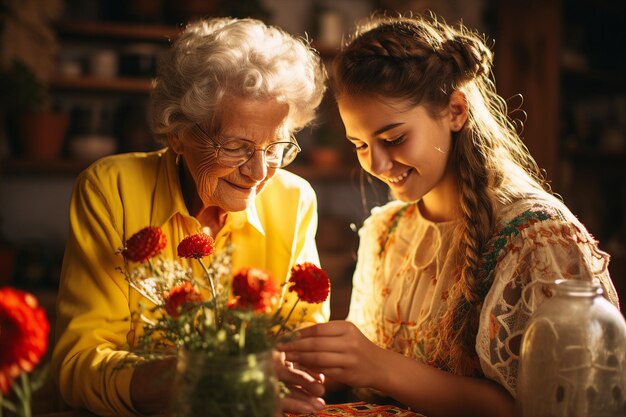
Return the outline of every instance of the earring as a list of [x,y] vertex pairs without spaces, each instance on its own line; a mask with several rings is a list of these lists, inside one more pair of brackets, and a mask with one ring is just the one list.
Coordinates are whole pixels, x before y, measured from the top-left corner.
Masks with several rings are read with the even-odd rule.
[[178,154],[176,155],[175,164],[178,166],[180,162],[181,156],[181,154]]

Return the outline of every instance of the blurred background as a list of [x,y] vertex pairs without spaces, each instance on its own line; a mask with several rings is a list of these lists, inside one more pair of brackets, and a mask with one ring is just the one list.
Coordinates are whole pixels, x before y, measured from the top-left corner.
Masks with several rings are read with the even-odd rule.
[[[374,11],[400,12],[432,10],[450,22],[463,21],[495,41],[497,89],[509,101],[513,116],[524,121],[523,138],[556,190],[600,242],[600,247],[612,254],[611,273],[623,301],[626,297],[626,95],[623,18],[626,2],[601,0],[311,0],[0,0],[0,285],[10,284],[36,291],[48,306],[51,317],[68,223],[67,213],[72,185],[77,174],[97,158],[119,152],[156,149],[147,126],[146,105],[158,55],[187,21],[203,16],[253,16],[310,38],[325,60],[332,60],[343,34]],[[387,202],[386,187],[363,176],[346,140],[332,98],[326,98],[317,124],[297,135],[304,152],[289,169],[310,180],[318,194],[320,213],[318,241],[322,262],[333,282],[332,306],[333,318],[346,317],[357,244],[356,231],[373,206]]]

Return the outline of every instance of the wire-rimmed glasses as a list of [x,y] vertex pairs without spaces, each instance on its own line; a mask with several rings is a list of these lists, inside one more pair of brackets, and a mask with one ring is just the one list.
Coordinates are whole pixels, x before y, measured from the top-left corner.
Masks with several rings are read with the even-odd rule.
[[208,145],[216,149],[216,156],[217,162],[221,165],[229,167],[238,167],[249,161],[257,150],[263,152],[263,160],[268,168],[282,168],[290,164],[294,160],[301,149],[295,142],[289,141],[281,141],[273,142],[264,147],[260,147],[253,141],[241,138],[232,138],[226,139],[221,143],[215,142],[207,132],[198,124],[196,125],[211,143]]

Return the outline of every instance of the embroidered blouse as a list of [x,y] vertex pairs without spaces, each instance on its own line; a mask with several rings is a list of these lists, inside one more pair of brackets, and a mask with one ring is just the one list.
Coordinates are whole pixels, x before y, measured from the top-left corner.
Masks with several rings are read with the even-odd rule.
[[[598,249],[597,242],[564,205],[548,199],[532,197],[501,208],[497,214],[497,233],[490,241],[484,258],[481,272],[491,275],[493,283],[487,288],[476,339],[476,349],[484,375],[502,385],[515,397],[520,343],[525,324],[537,307],[549,294],[548,284],[559,278],[600,279],[606,299],[618,306],[617,296],[608,272],[609,255]],[[394,201],[375,209],[359,231],[360,243],[348,318],[371,340],[380,346],[428,363],[433,363],[431,358],[438,324],[448,305],[449,292],[459,272],[450,255],[455,222],[431,222],[422,216],[417,204]]]

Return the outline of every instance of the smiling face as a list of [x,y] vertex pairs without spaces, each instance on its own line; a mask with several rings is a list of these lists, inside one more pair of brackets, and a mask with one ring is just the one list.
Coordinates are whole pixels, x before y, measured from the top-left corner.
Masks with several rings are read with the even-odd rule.
[[370,96],[342,96],[338,101],[338,106],[346,131],[346,136],[355,146],[359,162],[366,171],[388,184],[395,197],[403,201],[415,201],[426,197],[430,193],[439,189],[449,189],[453,182],[447,166],[452,143],[452,132],[460,129],[465,119],[447,108],[436,118],[431,115],[424,106],[410,106],[398,100],[382,99]]
[[[199,128],[194,127],[174,144],[174,149],[183,156],[186,167],[193,180],[197,197],[203,208],[210,207],[217,207],[225,211],[242,211],[248,207],[267,182],[276,173],[276,168],[268,168],[264,161],[263,152],[257,150],[248,162],[236,168],[220,165],[216,159],[216,149],[211,146],[211,142]],[[281,135],[288,113],[288,105],[274,100],[253,100],[237,98],[227,98],[222,105],[219,132],[213,139],[216,143],[222,143],[226,140],[234,138],[246,139],[255,142],[259,148],[281,139]]]

